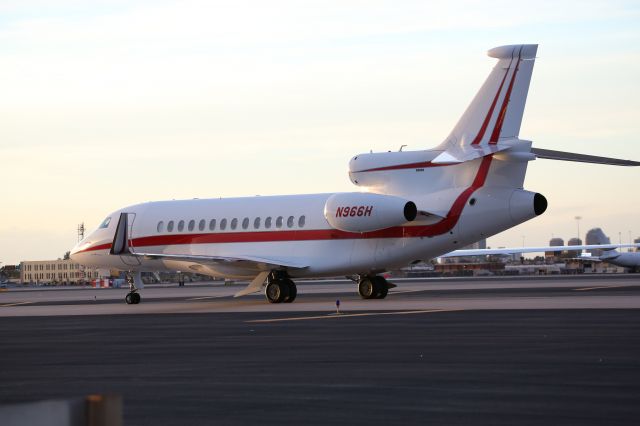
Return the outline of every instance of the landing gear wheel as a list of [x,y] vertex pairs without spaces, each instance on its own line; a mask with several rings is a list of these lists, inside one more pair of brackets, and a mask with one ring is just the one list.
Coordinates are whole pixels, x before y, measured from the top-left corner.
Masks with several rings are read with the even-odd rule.
[[297,287],[295,283],[291,280],[290,279],[286,279],[285,281],[288,286],[289,295],[284,302],[286,303],[290,303],[294,301],[297,295]]
[[373,281],[375,289],[375,298],[379,299],[383,299],[387,296],[388,292],[388,288],[387,281],[383,277],[377,276],[373,278]]
[[141,300],[141,295],[135,292],[131,292],[126,295],[125,300],[127,304],[139,304]]
[[287,300],[290,296],[290,287],[286,281],[287,280],[275,280],[266,285],[265,291],[265,295],[267,299],[270,303],[281,303]]
[[363,299],[371,299],[375,298],[376,294],[376,290],[374,282],[371,278],[365,277],[360,280],[358,286],[358,291],[360,295]]

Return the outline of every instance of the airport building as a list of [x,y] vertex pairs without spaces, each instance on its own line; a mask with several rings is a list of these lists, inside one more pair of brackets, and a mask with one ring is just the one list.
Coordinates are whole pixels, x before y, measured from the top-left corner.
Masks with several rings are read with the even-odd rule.
[[[567,243],[567,245],[571,246],[582,245],[582,240],[579,238],[573,237],[575,238],[570,238]],[[576,258],[580,256],[581,252],[581,250],[571,250],[567,251],[567,256],[571,258]]]
[[[610,238],[605,235],[601,228],[592,228],[587,232],[586,237],[586,245],[599,244],[611,244]],[[601,249],[593,249],[587,251],[593,256],[601,256],[603,252]]]
[[85,283],[95,279],[110,277],[110,271],[101,269],[94,270],[79,264],[69,259],[65,260],[59,259],[58,260],[36,261],[24,261],[20,263],[20,282],[23,284],[74,284]]
[[[546,252],[545,253],[545,258],[552,260],[560,257],[562,253],[561,251],[548,251]],[[565,246],[564,241],[562,238],[554,237],[556,238],[552,238],[549,242],[549,246],[555,247],[556,246]]]

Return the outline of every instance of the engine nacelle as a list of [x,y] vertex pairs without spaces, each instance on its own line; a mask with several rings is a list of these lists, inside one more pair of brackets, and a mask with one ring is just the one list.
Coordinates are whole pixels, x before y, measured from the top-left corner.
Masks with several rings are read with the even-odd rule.
[[397,197],[371,193],[342,193],[331,195],[325,203],[324,215],[329,224],[336,229],[348,232],[369,232],[400,225],[414,220],[417,215],[417,208],[414,202]]

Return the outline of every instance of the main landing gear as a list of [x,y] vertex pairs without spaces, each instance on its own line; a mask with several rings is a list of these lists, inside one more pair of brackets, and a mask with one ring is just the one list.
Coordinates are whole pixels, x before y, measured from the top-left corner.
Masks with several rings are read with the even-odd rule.
[[267,284],[265,288],[265,296],[270,303],[290,303],[294,301],[297,295],[297,288],[295,284],[284,272],[279,271],[275,271],[271,273],[267,279]]
[[360,295],[363,299],[383,299],[387,296],[390,285],[386,280],[386,279],[380,276],[362,276],[358,281],[358,291]]
[[129,285],[129,292],[124,299],[127,304],[139,304],[141,300],[140,294],[138,293],[138,289],[135,285],[133,276],[127,273],[127,281]]

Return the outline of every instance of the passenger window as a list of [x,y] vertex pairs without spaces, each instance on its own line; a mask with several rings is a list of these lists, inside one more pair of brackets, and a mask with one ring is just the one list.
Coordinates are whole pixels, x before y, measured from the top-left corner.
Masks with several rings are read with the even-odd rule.
[[234,230],[237,228],[238,221],[237,218],[233,218],[231,221],[231,229]]
[[195,220],[190,220],[188,225],[188,229],[189,231],[193,231],[195,227]]
[[174,227],[174,221],[172,220],[168,222],[167,229],[168,232],[172,232]]
[[198,227],[199,231],[203,231],[205,227],[206,223],[207,222],[203,219],[199,221],[199,225]]
[[271,217],[267,217],[265,220],[265,228],[269,229],[270,228],[271,228],[272,223],[272,219]]
[[276,226],[277,228],[281,228],[283,224],[283,218],[282,216],[278,216],[276,220]]
[[261,221],[260,217],[256,217],[254,220],[254,229],[259,229],[260,227],[260,223]]
[[108,217],[100,224],[99,229],[106,228],[108,227],[111,220],[111,217]]
[[287,226],[288,228],[292,228],[294,224],[294,218],[293,216],[289,216],[287,222]]
[[211,231],[215,230],[216,224],[216,219],[211,219],[209,223],[209,230]]
[[305,224],[306,219],[304,215],[303,215],[299,217],[298,222],[298,227],[302,228],[306,225]]
[[220,223],[220,228],[221,230],[225,230],[227,225],[227,219],[222,219]]
[[159,233],[163,232],[164,228],[164,222],[162,221],[160,221],[157,226],[157,232]]
[[181,232],[184,230],[184,220],[180,220],[178,223],[178,231]]
[[244,218],[242,223],[242,227],[243,229],[247,229],[249,225],[249,218]]

